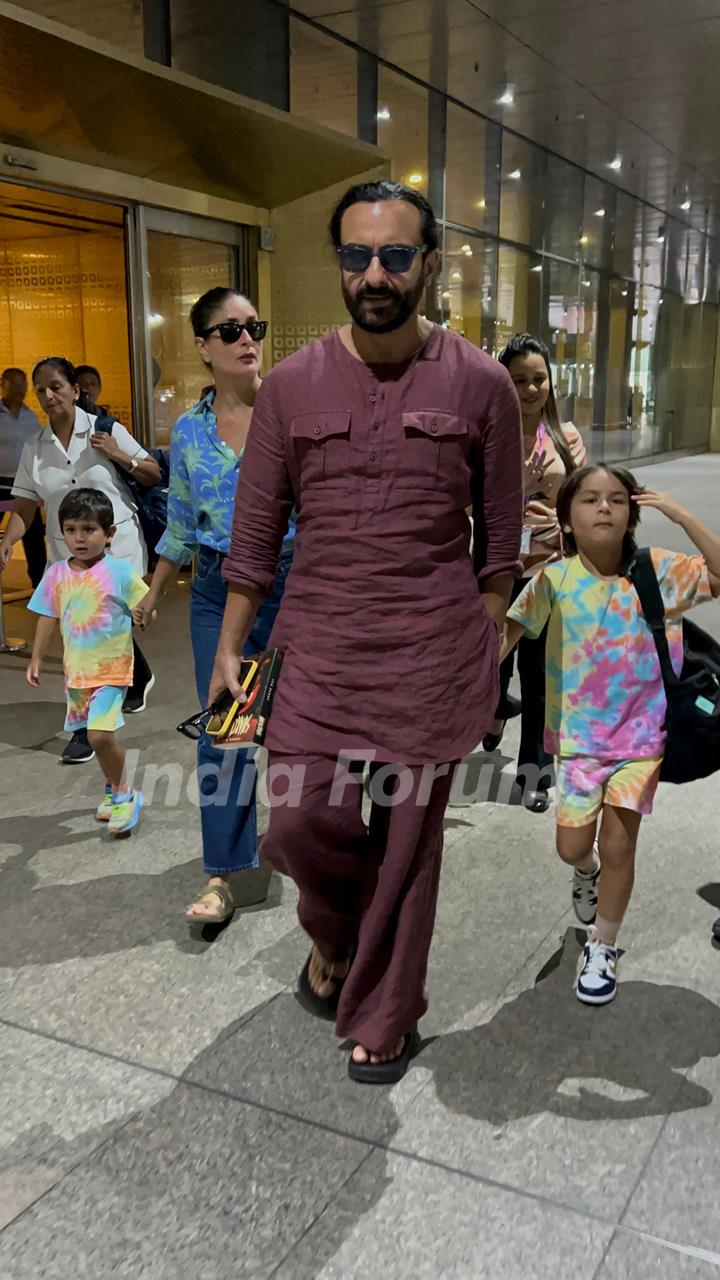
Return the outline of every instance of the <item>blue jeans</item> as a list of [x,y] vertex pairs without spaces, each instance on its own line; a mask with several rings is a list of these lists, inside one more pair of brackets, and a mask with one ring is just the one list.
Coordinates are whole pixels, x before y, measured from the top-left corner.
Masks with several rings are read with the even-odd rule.
[[[222,875],[258,866],[255,795],[257,779],[253,749],[225,751],[218,750],[204,733],[198,742],[197,757],[204,870],[208,876]],[[201,707],[207,707],[208,691],[227,598],[227,586],[221,575],[223,556],[202,547],[197,556],[195,577],[192,584],[190,622],[197,691]],[[274,590],[260,605],[244,651],[248,655],[265,650],[281,601],[287,576],[292,560],[292,551],[282,550]]]

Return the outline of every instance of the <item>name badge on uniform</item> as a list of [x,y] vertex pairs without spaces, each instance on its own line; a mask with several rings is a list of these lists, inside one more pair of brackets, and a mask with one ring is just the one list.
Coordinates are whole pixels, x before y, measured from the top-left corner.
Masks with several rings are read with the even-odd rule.
[[528,526],[524,526],[522,530],[520,549],[521,558],[526,556],[529,555],[532,535],[532,529]]

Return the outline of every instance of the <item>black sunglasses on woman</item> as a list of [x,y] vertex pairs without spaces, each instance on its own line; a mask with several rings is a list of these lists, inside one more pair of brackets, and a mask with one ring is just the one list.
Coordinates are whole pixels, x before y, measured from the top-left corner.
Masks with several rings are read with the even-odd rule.
[[214,325],[204,331],[202,335],[205,340],[213,333],[217,331],[222,342],[227,345],[231,345],[237,342],[246,330],[252,341],[260,341],[266,336],[269,322],[251,319],[244,323],[234,320],[227,320]]

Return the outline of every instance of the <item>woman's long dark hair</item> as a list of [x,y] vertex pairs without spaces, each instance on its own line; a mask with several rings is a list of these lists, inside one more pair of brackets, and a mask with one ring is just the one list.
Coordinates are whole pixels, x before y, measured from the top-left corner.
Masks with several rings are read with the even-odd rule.
[[498,357],[499,362],[509,370],[513,360],[533,354],[540,355],[544,360],[547,372],[549,392],[543,411],[543,418],[556,451],[563,463],[568,475],[577,468],[560,423],[555,396],[548,348],[541,340],[530,334],[519,333],[514,335],[500,353]]
[[637,548],[637,543],[634,535],[640,521],[641,508],[633,499],[643,491],[643,487],[632,473],[624,468],[613,465],[598,464],[575,469],[564,481],[558,493],[556,507],[558,523],[560,524],[564,555],[577,555],[578,549],[574,534],[565,531],[565,526],[570,525],[570,512],[572,503],[583,483],[591,475],[598,472],[604,472],[618,482],[627,491],[629,499],[629,516],[628,527],[623,540],[622,549],[623,568],[627,568]]

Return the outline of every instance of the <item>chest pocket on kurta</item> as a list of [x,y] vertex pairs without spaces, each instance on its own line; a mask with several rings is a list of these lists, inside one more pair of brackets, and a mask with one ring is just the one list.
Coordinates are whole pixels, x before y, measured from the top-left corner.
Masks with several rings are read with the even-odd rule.
[[300,473],[300,481],[303,486],[346,479],[349,475],[351,456],[350,432],[351,411],[341,411],[306,413],[294,416],[290,423],[290,437]]
[[397,484],[401,486],[433,489],[437,487],[453,488],[468,481],[470,472],[467,462],[469,425],[467,419],[457,415],[431,410],[419,410],[402,413],[402,429],[397,466]]

